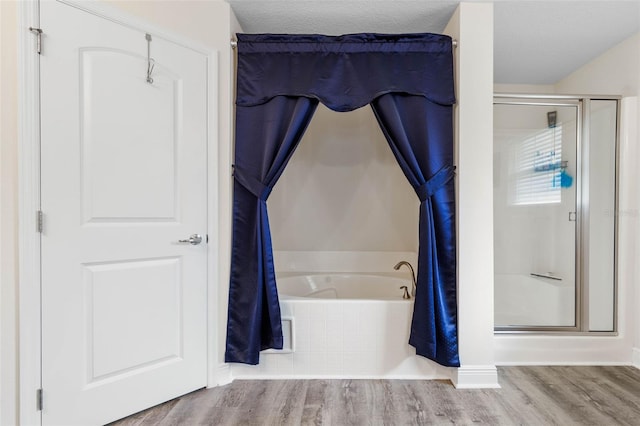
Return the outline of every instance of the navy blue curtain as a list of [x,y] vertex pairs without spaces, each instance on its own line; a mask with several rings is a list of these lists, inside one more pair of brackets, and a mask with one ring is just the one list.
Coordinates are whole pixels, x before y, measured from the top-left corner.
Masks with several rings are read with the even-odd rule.
[[225,362],[239,362],[258,365],[260,350],[270,348],[281,349],[283,344],[279,303],[277,292],[266,200],[298,144],[316,109],[318,101],[312,98],[279,96],[264,104],[252,107],[238,106],[236,112],[236,135],[234,181],[233,226],[227,343]]
[[354,34],[336,37],[317,35],[238,34],[238,55],[232,253],[227,333],[226,362],[259,363],[259,351],[268,348],[282,348],[282,330],[266,204],[268,196],[301,138],[319,101],[335,111],[349,111],[370,103],[398,162],[420,199],[419,250],[417,289],[410,341],[417,353],[446,366],[459,366],[457,342],[455,212],[453,160],[452,107],[454,103],[452,45],[449,36],[430,34]]
[[434,103],[423,97],[392,93],[378,97],[372,101],[371,106],[383,132],[401,168],[420,200],[419,224],[419,243],[417,285],[409,343],[416,348],[416,353],[446,366],[459,366],[457,332],[456,267],[455,202],[454,184],[452,109]]

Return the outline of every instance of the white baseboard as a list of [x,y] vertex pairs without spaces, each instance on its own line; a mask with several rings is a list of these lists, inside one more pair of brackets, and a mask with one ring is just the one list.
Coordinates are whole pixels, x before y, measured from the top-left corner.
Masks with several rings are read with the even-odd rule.
[[216,369],[213,375],[213,380],[209,383],[207,387],[209,388],[226,385],[233,381],[233,377],[231,369],[229,364],[220,364]]
[[453,371],[451,380],[454,386],[458,389],[470,389],[493,388],[500,388],[498,381],[497,369],[495,365],[465,366],[464,365]]
[[635,367],[640,369],[640,348],[633,348],[632,353],[632,362]]
[[631,361],[630,356],[633,345],[628,336],[602,336],[522,335],[503,335],[495,335],[494,342],[495,363],[499,366],[506,365],[629,365]]

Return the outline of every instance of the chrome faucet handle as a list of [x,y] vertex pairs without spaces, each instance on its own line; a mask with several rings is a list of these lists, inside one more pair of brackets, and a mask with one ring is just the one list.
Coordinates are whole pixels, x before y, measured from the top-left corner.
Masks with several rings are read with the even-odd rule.
[[400,286],[402,287],[398,287],[403,290],[403,294],[402,298],[405,299],[411,299],[411,296],[409,295],[408,288],[407,286]]

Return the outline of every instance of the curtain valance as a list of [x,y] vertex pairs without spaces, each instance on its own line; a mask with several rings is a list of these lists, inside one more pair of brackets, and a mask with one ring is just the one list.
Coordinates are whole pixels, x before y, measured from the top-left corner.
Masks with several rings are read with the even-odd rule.
[[376,98],[386,93],[402,93],[424,97],[435,103],[446,105],[455,104],[452,52],[452,40],[448,35],[424,34],[352,34],[340,36],[308,35],[238,34],[237,106],[253,106],[262,104],[277,96],[313,97],[335,111],[350,111],[370,103]]

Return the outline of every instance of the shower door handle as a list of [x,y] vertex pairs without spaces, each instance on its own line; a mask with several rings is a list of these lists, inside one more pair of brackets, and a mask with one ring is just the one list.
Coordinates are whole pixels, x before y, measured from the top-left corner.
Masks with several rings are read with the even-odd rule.
[[568,219],[570,221],[575,222],[577,219],[577,213],[575,212],[569,212]]

